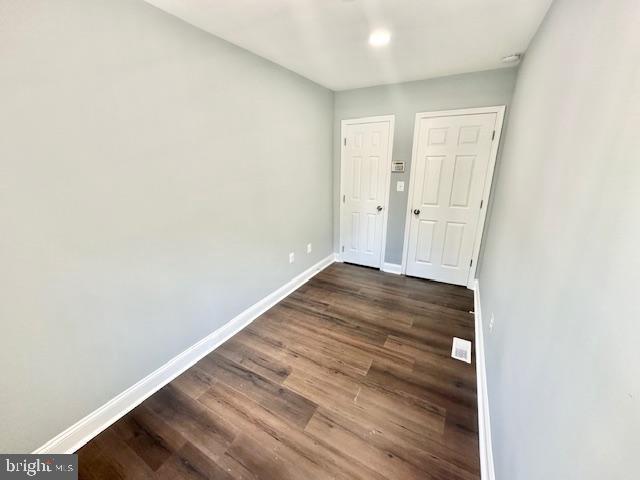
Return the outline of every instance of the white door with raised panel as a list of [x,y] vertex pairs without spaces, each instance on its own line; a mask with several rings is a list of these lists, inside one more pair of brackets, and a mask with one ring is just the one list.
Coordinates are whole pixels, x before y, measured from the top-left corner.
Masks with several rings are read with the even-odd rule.
[[373,267],[380,267],[383,259],[389,189],[389,179],[391,164],[391,153],[394,117],[376,117],[372,119],[363,119],[343,121],[342,125],[341,206],[341,253],[343,261]]
[[488,173],[493,167],[492,158],[494,138],[498,113],[488,113],[416,117],[414,152],[412,163],[410,195],[408,205],[405,267],[407,275],[416,276],[453,284],[467,285],[476,242],[480,241],[477,235]]

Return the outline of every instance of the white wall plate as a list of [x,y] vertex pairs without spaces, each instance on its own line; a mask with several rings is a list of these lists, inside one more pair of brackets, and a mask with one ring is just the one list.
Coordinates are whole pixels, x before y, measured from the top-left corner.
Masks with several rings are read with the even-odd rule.
[[451,356],[455,359],[471,364],[471,342],[467,340],[461,339],[457,337],[453,337],[452,351]]

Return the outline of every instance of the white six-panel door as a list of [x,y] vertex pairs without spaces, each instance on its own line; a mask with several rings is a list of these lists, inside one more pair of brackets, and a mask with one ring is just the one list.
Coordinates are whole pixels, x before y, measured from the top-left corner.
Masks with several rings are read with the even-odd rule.
[[406,274],[454,284],[467,285],[476,243],[479,222],[485,218],[481,211],[488,172],[492,169],[491,157],[495,155],[493,143],[498,137],[494,134],[498,117],[498,112],[473,114],[417,117],[414,135],[414,156],[412,162],[411,181],[405,250],[405,266]]
[[383,247],[386,225],[393,125],[393,117],[385,117],[381,122],[364,119],[343,122],[342,129],[343,136],[341,176],[341,254],[344,261],[372,267],[381,267]]

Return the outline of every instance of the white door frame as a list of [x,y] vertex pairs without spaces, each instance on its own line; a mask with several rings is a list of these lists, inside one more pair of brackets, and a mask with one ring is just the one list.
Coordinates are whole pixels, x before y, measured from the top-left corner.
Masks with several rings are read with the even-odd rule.
[[407,203],[402,263],[402,274],[406,274],[408,252],[409,232],[414,191],[415,179],[413,172],[416,161],[419,138],[419,123],[422,119],[436,117],[455,116],[492,113],[496,113],[495,138],[492,143],[487,172],[484,185],[479,218],[474,239],[474,244],[472,256],[472,262],[467,281],[467,287],[473,290],[482,237],[484,229],[489,198],[490,196],[496,160],[501,137],[506,106],[497,106],[416,113],[415,117],[413,146],[410,176],[410,184]]
[[338,246],[339,252],[337,258],[342,262],[342,250],[344,245],[343,238],[343,208],[344,204],[342,200],[345,193],[344,183],[345,147],[345,126],[368,123],[389,122],[389,144],[386,174],[384,181],[385,189],[385,205],[383,211],[383,222],[380,268],[381,270],[385,261],[388,215],[389,209],[390,188],[391,178],[391,168],[393,153],[395,115],[391,115],[387,115],[357,118],[342,120],[341,125],[340,147],[341,151],[340,164],[340,193],[339,197],[340,213],[339,223],[340,233],[340,245]]

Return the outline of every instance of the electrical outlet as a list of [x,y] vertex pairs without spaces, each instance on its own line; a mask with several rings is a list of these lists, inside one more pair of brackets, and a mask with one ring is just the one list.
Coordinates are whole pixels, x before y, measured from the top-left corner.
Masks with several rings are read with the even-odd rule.
[[490,318],[489,327],[489,331],[490,333],[493,332],[495,320],[493,313]]
[[397,181],[396,188],[398,192],[403,192],[405,188],[405,186],[404,181]]
[[312,244],[310,243],[308,243],[306,249],[307,253],[311,253],[312,251]]
[[294,263],[295,259],[295,255],[294,252],[291,252],[289,255],[289,262],[290,264]]

